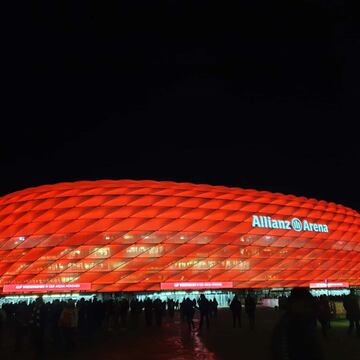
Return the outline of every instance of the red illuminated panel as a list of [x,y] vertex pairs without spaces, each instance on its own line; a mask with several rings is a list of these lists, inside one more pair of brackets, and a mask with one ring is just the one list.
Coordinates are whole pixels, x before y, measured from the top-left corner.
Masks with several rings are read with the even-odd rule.
[[233,288],[233,283],[231,282],[174,282],[172,283],[168,282],[164,282],[166,283],[161,283],[161,289],[164,290],[177,290],[188,289],[186,290],[195,289],[218,289],[227,288],[225,289]]
[[313,282],[315,283],[310,283],[310,288],[316,289],[317,288],[347,288],[349,287],[349,283],[347,282]]
[[87,291],[91,290],[91,283],[66,283],[64,284],[8,284],[4,285],[3,289],[3,293],[24,293],[31,292],[44,293],[48,292],[71,291]]
[[320,288],[327,288],[327,283],[325,282],[317,282],[315,283],[310,283],[310,286],[309,287],[314,289],[318,288],[322,289]]
[[330,288],[347,288],[349,287],[349,283],[345,282],[330,282],[327,287]]
[[184,183],[122,180],[103,180],[55,184],[26,189],[0,197],[0,293],[12,285],[41,285],[44,292],[51,291],[46,284],[74,284],[91,283],[92,287],[81,291],[101,292],[132,291],[157,291],[167,284],[174,289],[174,282],[195,288],[214,288],[215,284],[231,283],[233,288],[262,288],[303,286],[325,282],[318,279],[327,279],[326,287],[360,286],[360,214],[352,209],[334,203],[256,190]]

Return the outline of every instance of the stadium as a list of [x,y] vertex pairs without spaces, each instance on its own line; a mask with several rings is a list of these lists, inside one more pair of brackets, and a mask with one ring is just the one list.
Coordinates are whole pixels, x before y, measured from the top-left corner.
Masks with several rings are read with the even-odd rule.
[[233,291],[237,289],[285,289],[297,286],[309,286],[315,288],[337,288],[356,287],[360,285],[360,215],[356,211],[338,204],[307,198],[255,190],[185,183],[125,180],[99,180],[39,186],[11,193],[0,198],[0,294],[5,295],[76,293],[89,294],[105,294],[128,293],[147,294],[171,291]]

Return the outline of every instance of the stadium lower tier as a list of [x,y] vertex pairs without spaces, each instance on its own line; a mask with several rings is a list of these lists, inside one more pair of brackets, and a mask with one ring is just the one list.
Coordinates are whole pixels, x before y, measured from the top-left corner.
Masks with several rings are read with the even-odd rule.
[[[193,300],[199,300],[200,294],[204,294],[210,301],[216,299],[219,307],[228,307],[235,294],[240,298],[244,298],[249,292],[258,300],[258,304],[264,306],[273,307],[278,306],[278,298],[281,296],[289,296],[291,289],[287,288],[277,288],[275,289],[266,289],[216,290],[172,291],[121,293],[65,293],[23,294],[19,295],[15,294],[0,296],[0,305],[3,303],[12,303],[25,302],[29,304],[34,301],[37,297],[41,296],[45,302],[52,302],[56,300],[65,301],[71,300],[78,301],[82,298],[90,301],[96,299],[100,301],[115,300],[126,298],[130,301],[135,298],[143,302],[148,298],[152,300],[159,299],[166,302],[167,300],[171,299],[180,303],[186,298]],[[330,296],[340,296],[350,294],[350,289],[346,288],[324,289],[311,289],[310,292],[315,296],[325,295]],[[354,290],[360,295],[360,287]]]

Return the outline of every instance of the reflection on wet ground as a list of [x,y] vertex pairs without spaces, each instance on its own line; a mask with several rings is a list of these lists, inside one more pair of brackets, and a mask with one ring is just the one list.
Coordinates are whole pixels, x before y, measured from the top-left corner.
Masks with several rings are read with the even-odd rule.
[[[173,349],[172,359],[177,360],[186,360],[190,359],[201,360],[215,360],[217,359],[214,353],[207,348],[203,342],[198,332],[196,331],[189,332],[187,328],[183,326],[180,321],[175,321],[171,331],[175,333],[165,338],[168,347]],[[168,355],[163,359],[169,359]],[[195,321],[196,327],[199,324]]]
[[[233,328],[231,316],[229,309],[219,311],[218,318],[211,320],[209,329],[204,328],[201,332],[189,331],[187,325],[182,321],[177,313],[175,319],[165,318],[162,327],[146,326],[142,315],[137,322],[129,321],[127,328],[120,328],[110,332],[104,329],[95,336],[91,341],[77,338],[77,347],[71,352],[65,352],[61,349],[55,348],[47,341],[45,355],[42,360],[88,360],[93,359],[116,360],[120,359],[133,360],[232,360],[237,358],[269,360],[270,342],[272,331],[280,315],[279,311],[261,308],[257,310],[255,330],[251,331],[244,315],[241,328]],[[350,337],[346,335],[347,325],[346,319],[333,323],[327,339],[321,339],[324,350],[324,360],[358,360],[360,352],[360,339],[354,336]],[[32,359],[31,347],[27,344],[21,352],[14,353],[14,344],[9,343],[0,352],[0,360]],[[195,321],[196,329],[198,325],[198,317]]]
[[[169,320],[164,323],[161,328],[155,327],[142,327],[137,330],[133,329],[129,332],[102,339],[103,346],[92,348],[86,350],[87,356],[83,350],[80,359],[89,357],[95,359],[104,357],[104,347],[106,350],[106,359],[113,360],[121,358],[135,360],[139,359],[158,360],[216,360],[218,359],[214,353],[207,348],[202,339],[202,335],[195,331],[189,332],[188,327],[177,318],[173,321]],[[196,327],[199,322],[195,321]],[[77,360],[80,357],[76,356]]]

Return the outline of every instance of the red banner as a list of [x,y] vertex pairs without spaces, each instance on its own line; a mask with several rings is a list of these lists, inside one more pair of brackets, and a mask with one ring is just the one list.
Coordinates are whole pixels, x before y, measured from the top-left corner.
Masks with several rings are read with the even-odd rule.
[[324,288],[347,288],[349,287],[349,283],[347,282],[317,282],[315,283],[310,283],[310,288],[314,289],[319,288],[319,289]]
[[76,291],[91,290],[91,283],[63,283],[61,284],[5,284],[3,287],[3,293],[25,293],[29,292],[34,293],[32,292],[39,293],[55,292],[70,291]]
[[328,286],[326,287],[331,288],[347,288],[349,287],[349,283],[347,282],[328,282]]
[[194,289],[214,289],[229,288],[233,288],[233,282],[164,282],[166,283],[161,283],[161,289],[164,290],[173,290]]

